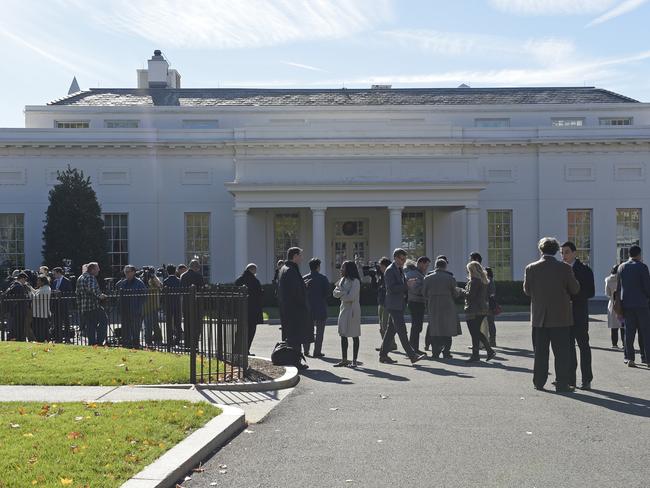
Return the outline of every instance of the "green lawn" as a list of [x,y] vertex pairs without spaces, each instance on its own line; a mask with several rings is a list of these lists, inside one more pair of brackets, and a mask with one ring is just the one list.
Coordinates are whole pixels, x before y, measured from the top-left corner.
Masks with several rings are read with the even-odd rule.
[[157,352],[119,348],[80,346],[46,343],[0,342],[0,384],[45,385],[106,385],[184,383],[189,383],[189,356],[163,352]]
[[[503,312],[528,312],[530,308],[529,305],[502,305]],[[277,307],[268,307],[264,309],[264,319],[266,320],[279,318],[279,313]],[[377,306],[373,305],[365,305],[361,307],[362,309],[362,316],[377,316]],[[339,312],[339,306],[328,306],[328,317],[333,318],[337,317]],[[457,309],[459,313],[463,312],[463,305],[457,305]]]
[[34,486],[51,487],[98,488],[119,486],[193,431],[221,413],[219,409],[205,403],[194,404],[182,401],[150,401],[115,403],[64,403],[54,404],[10,402],[0,403],[0,488],[21,488]]

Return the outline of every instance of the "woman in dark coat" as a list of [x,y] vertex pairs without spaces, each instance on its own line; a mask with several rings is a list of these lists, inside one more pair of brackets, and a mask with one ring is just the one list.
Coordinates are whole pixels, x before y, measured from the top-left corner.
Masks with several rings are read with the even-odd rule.
[[472,355],[467,361],[472,362],[479,361],[479,342],[482,342],[487,352],[487,361],[493,358],[496,354],[490,345],[488,340],[480,330],[481,324],[483,320],[487,315],[489,310],[488,301],[488,277],[480,263],[475,260],[467,264],[468,280],[465,291],[465,312],[467,324],[472,338]]
[[256,333],[257,324],[263,323],[263,312],[262,308],[263,298],[263,289],[260,282],[256,277],[257,267],[254,263],[250,263],[246,268],[240,277],[235,281],[235,285],[240,286],[246,286],[248,290],[248,305],[247,309],[248,315],[248,354],[251,355],[250,348]]

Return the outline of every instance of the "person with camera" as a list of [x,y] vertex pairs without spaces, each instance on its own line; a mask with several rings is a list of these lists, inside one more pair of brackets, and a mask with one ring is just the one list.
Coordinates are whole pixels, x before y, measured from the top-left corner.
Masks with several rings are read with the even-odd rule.
[[181,317],[181,307],[180,280],[177,275],[178,269],[175,265],[167,265],[167,271],[168,275],[163,282],[163,300],[165,316],[166,330],[166,342],[168,352],[174,346],[179,344],[182,336]]
[[116,284],[116,288],[118,291],[118,301],[122,325],[121,332],[121,342],[124,347],[140,348],[140,339],[143,316],[143,310],[146,298],[145,293],[146,288],[143,282],[136,275],[136,268],[132,265],[126,265],[123,270],[125,277]]
[[89,345],[102,345],[106,339],[107,318],[104,309],[101,307],[100,300],[106,300],[106,295],[102,293],[96,278],[100,271],[98,262],[92,262],[85,265],[85,270],[82,275],[77,281],[76,292],[77,299],[81,316],[81,326],[86,332]]
[[155,268],[150,266],[144,266],[142,272],[142,280],[148,292],[146,296],[143,315],[145,332],[145,342],[148,347],[152,347],[156,344],[162,342],[162,334],[159,324],[160,290],[164,286],[156,274]]
[[[375,266],[377,292],[378,313],[379,325],[379,330],[382,341],[386,332],[390,318],[388,313],[385,308],[386,290],[385,279],[384,274],[387,268],[391,263],[390,259],[386,257],[382,257],[379,262]],[[397,346],[394,340],[390,346],[391,351],[397,350]],[[375,351],[380,351],[382,347],[378,347]]]

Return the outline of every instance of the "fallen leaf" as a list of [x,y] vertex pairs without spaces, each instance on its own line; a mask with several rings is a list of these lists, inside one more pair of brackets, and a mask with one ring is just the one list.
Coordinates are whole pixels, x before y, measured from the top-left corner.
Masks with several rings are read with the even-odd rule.
[[61,478],[60,481],[61,485],[67,486],[72,484],[73,483],[73,479],[67,478]]
[[20,424],[12,424],[14,423],[10,424],[10,427],[13,428],[20,428]]
[[222,469],[226,469],[227,467],[227,465],[226,464],[223,464],[219,465],[219,468]]
[[204,413],[204,411],[202,410],[198,410],[197,412],[197,416],[202,416]]
[[18,411],[21,416],[26,414],[26,410],[22,407],[21,406],[18,410]]
[[389,396],[381,394],[380,397],[382,399],[388,399],[389,397]]
[[220,470],[219,469],[219,474],[227,474],[227,471],[224,469]]
[[332,411],[337,411],[338,409],[337,407],[333,407],[328,410]]
[[123,363],[116,365],[118,367],[123,367],[126,365]]
[[194,468],[193,467],[192,472],[198,473],[206,471],[204,470],[206,469],[202,468],[202,464],[198,464],[200,465],[196,468]]
[[82,416],[77,416],[76,418],[75,416],[75,421],[79,421],[83,420],[84,417]]
[[73,431],[67,434],[67,438],[71,440],[77,439],[81,437],[81,433]]
[[192,478],[190,476],[186,476],[184,479],[184,481],[190,481]]
[[34,437],[33,433],[25,433],[27,434],[23,434],[23,437]]

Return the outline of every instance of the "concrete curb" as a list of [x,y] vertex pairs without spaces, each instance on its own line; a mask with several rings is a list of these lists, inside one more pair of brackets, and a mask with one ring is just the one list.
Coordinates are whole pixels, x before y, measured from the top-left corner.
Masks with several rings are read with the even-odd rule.
[[204,427],[194,432],[155,461],[122,485],[122,488],[167,488],[174,487],[178,481],[195,467],[210,454],[225,443],[234,435],[240,432],[245,426],[245,416],[243,410],[234,407],[222,405],[214,405],[222,410],[221,414],[207,423]]
[[[233,391],[246,392],[258,392],[290,388],[296,386],[300,379],[297,367],[285,366],[285,374],[279,378],[273,380],[260,382],[231,383],[196,385],[197,390]],[[261,360],[266,358],[257,358]]]

